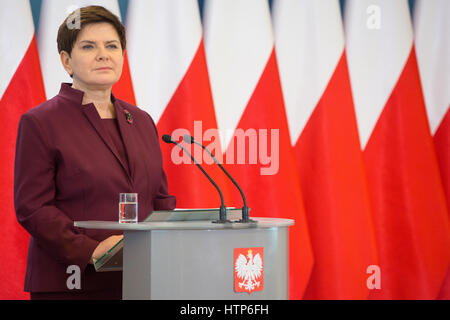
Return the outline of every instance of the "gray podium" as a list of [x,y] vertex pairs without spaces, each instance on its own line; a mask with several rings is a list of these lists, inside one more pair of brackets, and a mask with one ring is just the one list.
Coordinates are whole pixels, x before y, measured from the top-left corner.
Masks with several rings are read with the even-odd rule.
[[[257,223],[243,223],[219,224],[208,221],[185,221],[143,222],[135,224],[121,224],[117,222],[97,221],[75,221],[75,227],[94,229],[123,230],[124,234],[123,253],[123,299],[183,299],[190,300],[203,299],[288,299],[288,228],[295,223],[291,219],[253,218]],[[235,264],[234,251],[239,248],[263,248],[263,291],[235,292]]]

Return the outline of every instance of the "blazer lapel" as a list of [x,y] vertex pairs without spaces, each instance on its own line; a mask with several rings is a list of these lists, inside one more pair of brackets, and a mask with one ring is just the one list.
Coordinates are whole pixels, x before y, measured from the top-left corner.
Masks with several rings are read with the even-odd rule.
[[[87,105],[82,105],[82,109],[84,113],[101,138],[110,150],[115,156],[119,162],[126,173],[129,179],[131,179],[130,173],[128,172],[127,168],[121,159],[117,152],[112,140],[110,136],[102,124],[101,119],[94,105],[92,104],[85,104]],[[125,147],[128,153],[127,145],[124,138]],[[120,118],[120,114],[117,114],[117,117]],[[130,165],[130,171],[132,170]],[[117,113],[117,107],[116,110]]]

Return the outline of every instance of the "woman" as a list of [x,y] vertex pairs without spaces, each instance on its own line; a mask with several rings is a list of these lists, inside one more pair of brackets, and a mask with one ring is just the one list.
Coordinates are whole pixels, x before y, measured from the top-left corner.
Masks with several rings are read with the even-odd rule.
[[[24,291],[29,291],[31,299],[93,299],[121,299],[122,272],[95,273],[92,262],[100,257],[122,237],[117,231],[88,230],[75,228],[72,221],[89,220],[118,220],[119,193],[134,192],[139,194],[139,220],[143,219],[154,210],[175,208],[175,197],[168,194],[166,177],[162,167],[162,158],[155,124],[148,114],[134,106],[115,98],[111,92],[113,84],[117,82],[121,75],[126,42],[124,27],[116,16],[101,6],[90,6],[79,9],[69,16],[59,28],[57,43],[63,67],[73,79],[73,84],[63,83],[57,96],[28,111],[20,120],[16,147],[14,196],[18,222],[31,234]],[[69,266],[78,266],[81,271],[81,289],[69,289],[67,285]],[[79,21],[80,28],[74,28],[74,21]]]

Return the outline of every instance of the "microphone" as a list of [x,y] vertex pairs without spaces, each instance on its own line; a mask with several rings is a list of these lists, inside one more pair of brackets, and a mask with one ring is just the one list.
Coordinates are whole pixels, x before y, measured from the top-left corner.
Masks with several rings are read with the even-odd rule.
[[223,195],[220,189],[217,185],[213,180],[200,165],[194,158],[190,152],[180,144],[178,142],[174,141],[170,135],[165,134],[162,136],[162,140],[166,143],[170,144],[170,143],[174,144],[178,146],[188,154],[192,160],[196,165],[203,173],[214,186],[217,190],[219,194],[221,200],[221,204],[219,212],[219,220],[215,221],[212,222],[214,223],[230,223],[226,216],[227,215],[226,210],[226,208],[224,204],[224,200]]
[[215,157],[205,146],[198,142],[190,135],[187,134],[183,136],[183,140],[186,142],[191,144],[194,143],[202,147],[211,157],[238,189],[240,193],[243,200],[242,214],[242,218],[237,222],[246,223],[250,222],[254,222],[256,221],[250,219],[249,214],[249,208],[248,208],[245,196],[242,190],[238,184],[233,178],[219,162]]

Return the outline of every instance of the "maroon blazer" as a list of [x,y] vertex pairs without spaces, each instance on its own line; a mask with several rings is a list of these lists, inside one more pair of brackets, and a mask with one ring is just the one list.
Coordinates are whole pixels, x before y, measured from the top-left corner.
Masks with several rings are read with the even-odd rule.
[[[72,88],[70,84],[62,84],[59,94],[53,98],[30,110],[21,117],[17,135],[14,181],[14,197],[17,220],[31,235],[29,246],[25,284],[25,291],[38,292],[56,292],[69,291],[66,284],[67,279],[71,274],[66,273],[68,265],[78,265],[81,269],[81,291],[102,290],[121,286],[122,272],[96,273],[92,265],[87,265],[97,244],[111,235],[121,233],[112,231],[79,229],[73,226],[73,221],[92,220],[117,221],[119,196],[121,192],[138,192],[139,221],[143,219],[154,210],[175,208],[176,198],[168,194],[167,181],[162,165],[162,159],[156,126],[148,114],[136,107],[113,97],[118,123],[128,158],[129,172],[118,154],[114,144],[93,104],[82,105],[83,92]],[[132,121],[127,121],[127,111],[132,115]]]

